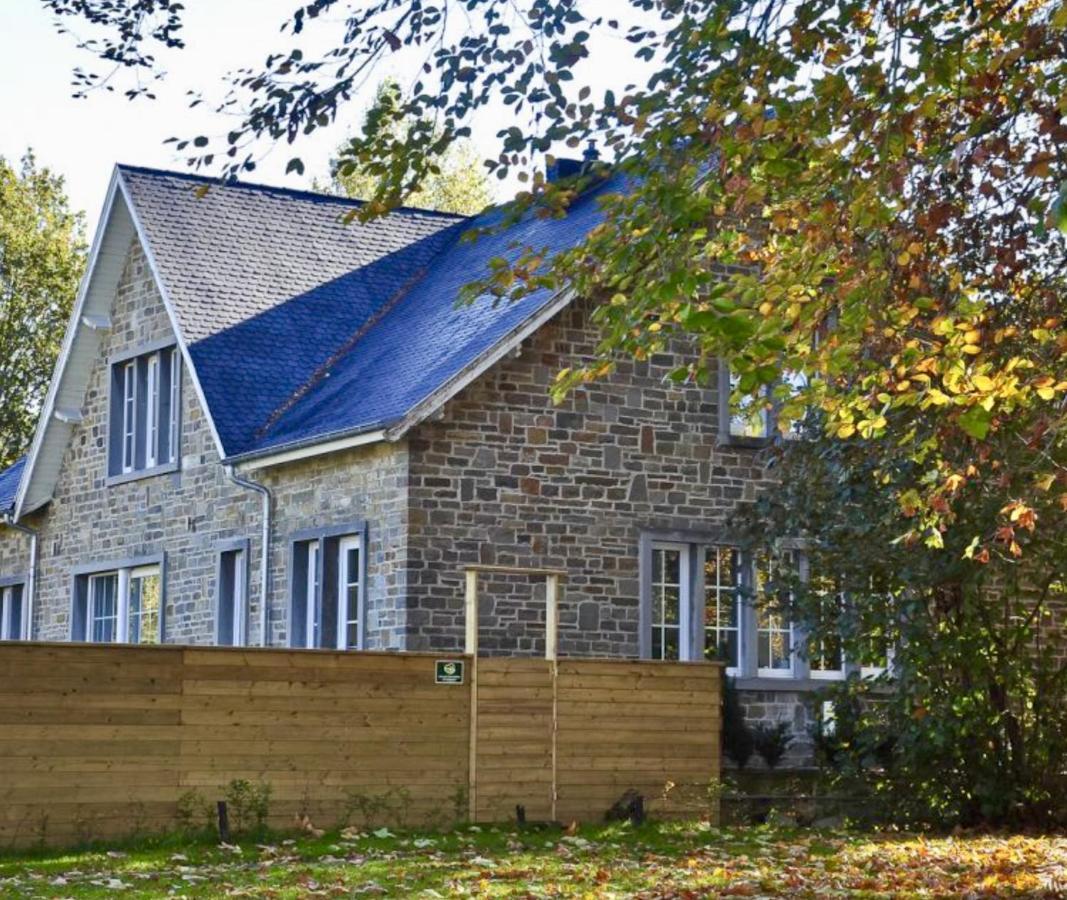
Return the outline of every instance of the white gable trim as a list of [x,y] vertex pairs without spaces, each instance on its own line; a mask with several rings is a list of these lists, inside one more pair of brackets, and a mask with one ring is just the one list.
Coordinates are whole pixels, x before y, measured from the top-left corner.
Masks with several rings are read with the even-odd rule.
[[526,339],[545,325],[575,299],[571,288],[565,288],[548,301],[543,308],[483,353],[454,376],[413,407],[400,422],[386,431],[386,439],[392,441],[399,440],[416,425],[432,417],[462,390],[511,353],[517,350]]
[[[12,517],[16,521],[24,514],[44,505],[51,498],[51,488],[46,496],[29,493],[39,466],[47,437],[54,436],[64,452],[73,427],[68,423],[63,423],[55,417],[57,398],[77,339],[82,331],[81,323],[91,290],[96,281],[104,240],[111,226],[118,186],[118,173],[117,168],[112,175],[84,274],[56,364],[17,492]],[[91,334],[98,346],[100,336],[92,329]],[[51,460],[58,472],[58,464]]]
[[224,451],[179,327],[175,312],[159,274],[150,246],[117,166],[112,175],[84,274],[48,390],[16,496],[13,517],[14,521],[50,502],[77,416],[70,413],[82,409],[90,370],[96,360],[131,242],[136,237],[140,242],[169,317],[172,329],[195,388],[220,456]]

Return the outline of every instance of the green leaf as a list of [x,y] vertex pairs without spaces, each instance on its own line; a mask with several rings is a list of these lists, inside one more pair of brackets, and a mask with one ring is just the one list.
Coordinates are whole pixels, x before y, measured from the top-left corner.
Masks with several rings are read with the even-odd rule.
[[958,418],[959,425],[972,437],[978,440],[984,440],[988,434],[993,414],[979,405],[972,406]]

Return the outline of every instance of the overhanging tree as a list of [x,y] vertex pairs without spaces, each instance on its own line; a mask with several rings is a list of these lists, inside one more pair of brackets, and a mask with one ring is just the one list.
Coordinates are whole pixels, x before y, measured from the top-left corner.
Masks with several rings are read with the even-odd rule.
[[[970,557],[1022,553],[1026,544],[1001,529],[1029,521],[1048,493],[1067,506],[1067,474],[1039,453],[1022,478],[997,453],[996,433],[1023,410],[1037,410],[1032,443],[1062,424],[1067,383],[1063,306],[1067,217],[1067,6],[1060,0],[891,0],[885,3],[850,0],[628,0],[615,20],[598,3],[558,0],[519,6],[508,0],[316,0],[296,6],[286,28],[295,45],[260,68],[237,73],[223,108],[241,118],[221,142],[201,136],[179,143],[197,166],[223,159],[232,173],[255,168],[251,146],[259,138],[292,142],[332,121],[382,59],[405,51],[420,67],[402,96],[349,150],[381,180],[364,216],[387,211],[431,175],[432,161],[469,134],[472,118],[498,100],[513,114],[488,164],[501,176],[517,169],[530,185],[515,203],[551,214],[573,198],[575,184],[547,184],[539,170],[542,154],[595,138],[634,179],[628,191],[605,198],[607,220],[574,251],[548,260],[538,246],[482,284],[516,300],[534,287],[568,285],[600,302],[595,316],[604,334],[598,360],[559,376],[557,393],[608,371],[618,353],[645,357],[679,331],[693,338],[696,352],[675,378],[708,378],[707,359],[726,356],[740,377],[739,394],[774,393],[784,425],[816,405],[829,432],[844,441],[878,440],[899,410],[918,408],[939,420],[935,433],[895,435],[917,463],[912,480],[895,492],[906,539],[938,545],[955,522],[959,488],[970,481],[993,479],[1003,501],[996,529],[967,536]],[[84,44],[120,69],[152,69],[152,44],[180,45],[181,6],[168,0],[115,0],[104,5],[44,0],[63,19],[80,16],[101,30]],[[623,83],[595,99],[574,75],[601,33],[623,34],[653,73],[643,86]],[[306,58],[298,41],[309,28],[336,28],[331,51]],[[984,454],[982,466],[953,464],[943,449],[962,444]],[[403,145],[393,139],[389,121],[411,123]],[[783,368],[805,376],[781,383]]]
[[[400,85],[393,79],[388,79],[379,86],[374,102],[364,118],[360,134],[357,139],[342,142],[330,162],[330,178],[324,182],[314,181],[316,189],[356,199],[374,198],[384,176],[374,170],[374,161],[361,159],[359,151],[363,140],[378,127],[387,128],[395,149],[390,159],[397,165],[405,165],[404,147],[412,126],[411,122],[395,118],[391,113],[401,101]],[[490,205],[493,199],[485,168],[477,158],[469,142],[452,143],[441,157],[431,162],[429,170],[417,188],[403,191],[396,201],[412,206],[466,215],[477,214]]]
[[0,156],[0,348],[0,469],[6,468],[28,448],[75,297],[84,264],[83,217],[69,208],[62,178],[38,166],[32,154],[27,153],[17,168]]

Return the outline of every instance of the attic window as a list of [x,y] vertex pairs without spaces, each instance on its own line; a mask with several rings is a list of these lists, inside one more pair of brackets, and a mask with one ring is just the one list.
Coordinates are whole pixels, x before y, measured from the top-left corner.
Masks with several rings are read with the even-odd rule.
[[108,476],[117,480],[175,470],[179,454],[180,380],[180,357],[176,346],[170,345],[113,359],[111,363],[111,394],[109,426]]

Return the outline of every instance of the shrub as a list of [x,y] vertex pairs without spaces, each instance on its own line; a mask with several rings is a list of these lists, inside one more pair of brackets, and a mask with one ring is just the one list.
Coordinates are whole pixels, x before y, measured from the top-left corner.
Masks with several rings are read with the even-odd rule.
[[793,740],[789,730],[789,724],[784,720],[772,725],[761,723],[755,728],[753,735],[754,748],[770,769],[775,769],[784,756]]
[[754,751],[753,733],[745,721],[744,712],[741,706],[734,679],[727,677],[723,685],[723,747],[725,755],[741,769],[745,768]]
[[226,786],[225,797],[229,812],[232,830],[236,833],[246,833],[253,830],[259,832],[264,831],[269,812],[272,789],[269,784],[255,784],[243,779],[234,779]]

